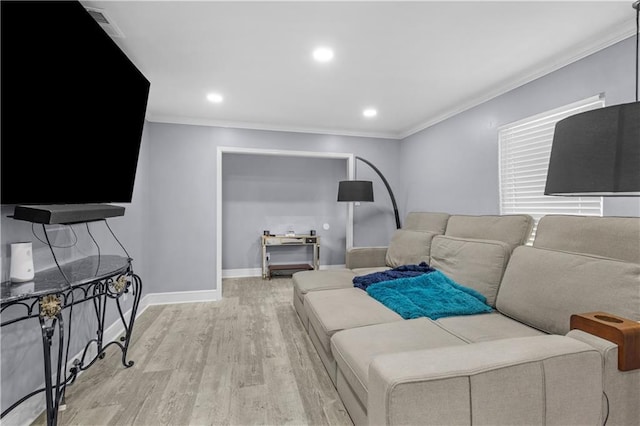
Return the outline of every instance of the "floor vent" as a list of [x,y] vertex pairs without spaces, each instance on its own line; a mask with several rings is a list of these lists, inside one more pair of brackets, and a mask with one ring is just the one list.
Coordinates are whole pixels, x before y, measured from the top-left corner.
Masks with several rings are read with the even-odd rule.
[[114,22],[106,13],[103,9],[96,8],[90,7],[85,7],[90,16],[101,26],[106,33],[112,37],[124,38],[125,37],[121,30],[117,26]]

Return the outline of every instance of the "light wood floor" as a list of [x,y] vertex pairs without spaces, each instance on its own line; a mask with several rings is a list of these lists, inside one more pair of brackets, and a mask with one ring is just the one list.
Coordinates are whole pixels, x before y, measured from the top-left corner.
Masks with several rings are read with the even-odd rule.
[[[258,278],[224,279],[222,301],[217,302],[151,306],[137,319],[129,358],[135,361],[133,368],[125,369],[120,362],[119,350],[111,348],[106,358],[90,368],[67,391],[67,409],[60,413],[59,425],[160,425],[247,425],[251,424],[274,425],[288,424],[303,425],[352,425],[351,421],[342,404],[292,306],[292,284],[290,278],[278,278],[268,281]],[[35,424],[44,424],[42,415]]]

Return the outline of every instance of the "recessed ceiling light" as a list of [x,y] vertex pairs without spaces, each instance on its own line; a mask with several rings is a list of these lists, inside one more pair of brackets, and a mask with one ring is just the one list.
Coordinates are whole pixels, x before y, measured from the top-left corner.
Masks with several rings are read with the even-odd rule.
[[363,111],[363,116],[369,118],[375,117],[377,114],[377,110],[373,108],[368,108]]
[[313,56],[316,61],[321,62],[328,62],[332,60],[334,56],[334,54],[333,50],[327,47],[318,47],[320,48],[316,48],[313,52]]
[[221,103],[223,100],[224,99],[222,95],[218,93],[210,93],[206,95],[207,100],[208,100],[213,103]]

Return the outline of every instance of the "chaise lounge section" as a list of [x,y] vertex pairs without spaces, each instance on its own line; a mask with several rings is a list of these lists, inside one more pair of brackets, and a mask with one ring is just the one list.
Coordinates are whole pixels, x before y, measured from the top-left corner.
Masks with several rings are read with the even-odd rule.
[[395,232],[389,247],[371,247],[353,248],[346,253],[346,269],[299,272],[293,275],[293,285],[294,289],[293,304],[306,330],[310,327],[304,305],[304,297],[308,292],[353,287],[353,278],[358,275],[364,275],[402,265],[428,261],[429,257],[431,242],[435,236],[444,234],[450,215],[445,213],[412,212],[407,215],[404,228]]

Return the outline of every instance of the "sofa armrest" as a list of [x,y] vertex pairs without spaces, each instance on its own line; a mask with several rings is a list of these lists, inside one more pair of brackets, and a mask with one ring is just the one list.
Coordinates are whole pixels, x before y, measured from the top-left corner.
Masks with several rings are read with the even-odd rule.
[[566,336],[547,335],[532,337],[507,339],[466,345],[382,355],[375,358],[369,368],[367,412],[369,424],[602,424],[602,361],[600,353],[591,346]]
[[578,329],[573,329],[566,336],[590,345],[600,352],[603,360],[604,392],[607,396],[603,409],[608,415],[607,425],[635,425],[640,424],[640,387],[640,370],[620,371],[618,367],[619,363],[619,349],[618,345],[600,337]]
[[386,266],[386,259],[387,247],[360,247],[356,248],[353,248],[347,251],[346,256],[346,267],[350,269],[361,268],[365,268],[382,267]]
[[589,313],[575,314],[570,317],[570,330],[578,329],[602,338],[614,343],[618,346],[618,368],[622,371],[627,371],[640,369],[640,323],[626,318],[604,312],[587,312]]

